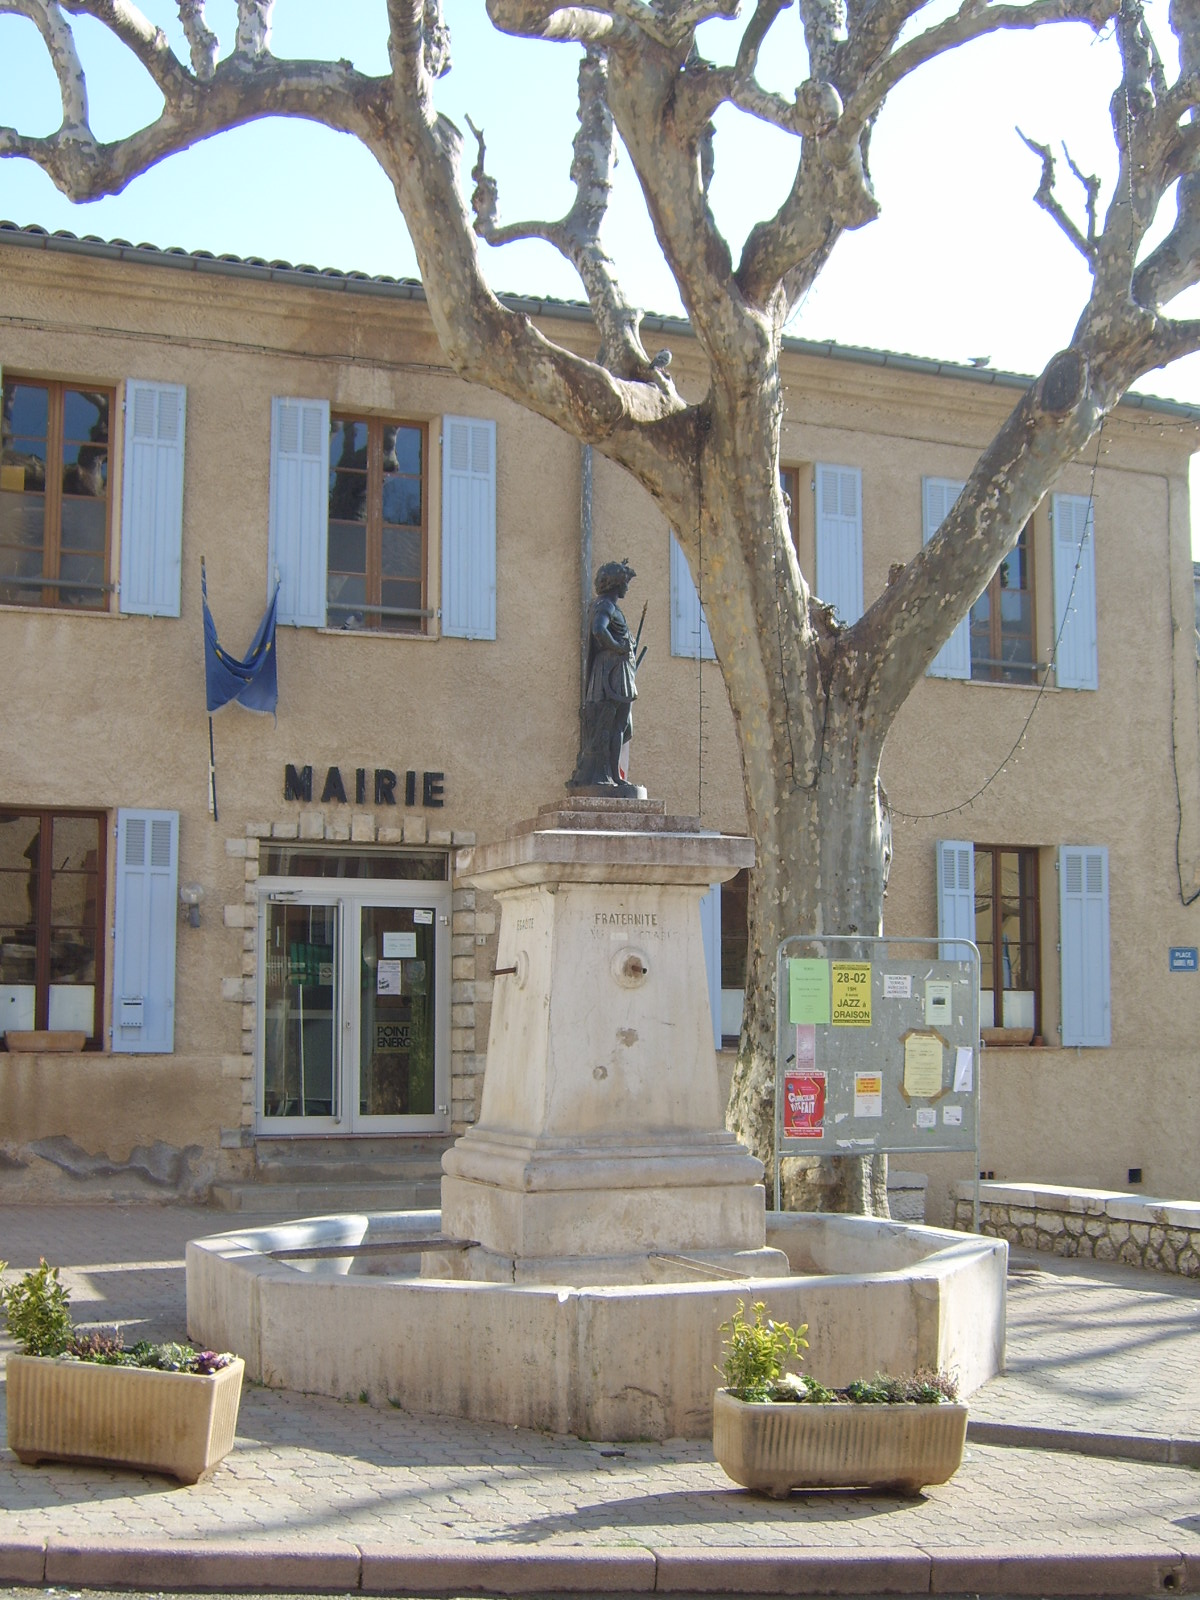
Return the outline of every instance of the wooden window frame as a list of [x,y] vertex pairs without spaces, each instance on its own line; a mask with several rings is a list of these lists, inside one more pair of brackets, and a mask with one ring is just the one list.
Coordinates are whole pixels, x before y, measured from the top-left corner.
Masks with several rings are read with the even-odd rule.
[[[990,900],[992,980],[990,987],[993,998],[993,1026],[998,1028],[1011,1025],[1004,1021],[1003,995],[1007,992],[1002,981],[997,982],[997,967],[1002,949],[1003,926],[1002,895],[999,891],[1001,856],[1017,855],[1020,886],[1021,945],[1029,950],[1034,1006],[1033,1034],[1035,1038],[1042,1036],[1042,981],[1040,861],[1037,848],[1009,845],[984,845],[974,843],[975,916],[978,920],[980,899],[979,884],[981,859],[986,856],[991,859],[991,887]],[[989,988],[981,969],[980,988]],[[1027,884],[1023,875],[1026,871],[1030,875]]]
[[[105,812],[79,809],[6,806],[0,809],[0,819],[25,817],[36,818],[38,826],[39,858],[47,827],[52,840],[54,822],[59,819],[83,819],[97,823],[97,855],[95,874],[94,924],[86,924],[95,937],[95,953],[93,1025],[84,1046],[90,1050],[102,1049],[104,1044],[107,869],[109,818]],[[34,1029],[48,1029],[51,974],[53,860],[49,872],[37,870],[37,901],[33,908],[35,1013]]]
[[[43,493],[42,600],[5,598],[14,591],[28,593],[37,581],[0,578],[0,605],[29,605],[68,612],[109,610],[112,591],[113,495],[116,404],[116,387],[79,380],[53,379],[5,370],[1,382],[45,389],[47,393],[46,477]],[[61,590],[79,586],[61,582],[63,484],[63,455],[65,444],[65,396],[69,391],[104,394],[109,398],[109,427],[105,447],[108,458],[105,491],[105,531],[102,558],[102,591],[86,604],[63,604]]]
[[[1002,582],[1002,573],[1008,557],[999,563],[983,593],[987,597],[989,606],[989,645],[987,658],[977,658],[975,648],[974,605],[970,611],[971,680],[976,681],[1013,684],[1036,684],[1038,674],[1036,586],[1034,568],[1033,518],[1024,525],[1010,556],[1023,546],[1024,559],[1028,582],[1025,590],[1009,591]],[[1029,598],[1029,639],[1031,659],[1028,664],[1004,661],[1005,632],[1001,601],[1003,595],[1010,592],[1025,593]]]
[[[330,410],[330,432],[339,425],[362,426],[367,428],[365,597],[361,630],[401,635],[429,633],[429,430],[428,423],[417,419],[351,413]],[[386,616],[381,612],[384,576],[382,566],[383,508],[383,431],[387,427],[417,430],[421,441],[421,519],[419,525],[421,544],[420,605],[415,616]],[[331,610],[354,612],[354,606],[341,603],[332,606],[326,597],[326,627],[341,628],[343,624],[330,620]],[[328,551],[326,558],[326,583],[333,571]],[[330,471],[336,465],[330,460]]]

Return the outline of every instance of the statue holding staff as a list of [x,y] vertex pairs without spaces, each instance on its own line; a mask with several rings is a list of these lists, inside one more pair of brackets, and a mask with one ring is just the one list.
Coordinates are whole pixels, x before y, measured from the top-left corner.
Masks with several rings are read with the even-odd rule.
[[585,694],[581,710],[581,742],[575,770],[566,788],[598,792],[621,798],[643,798],[644,790],[626,780],[621,771],[621,748],[632,739],[632,702],[637,696],[638,639],[633,638],[619,604],[636,574],[626,561],[602,564],[595,576],[596,597],[589,606]]

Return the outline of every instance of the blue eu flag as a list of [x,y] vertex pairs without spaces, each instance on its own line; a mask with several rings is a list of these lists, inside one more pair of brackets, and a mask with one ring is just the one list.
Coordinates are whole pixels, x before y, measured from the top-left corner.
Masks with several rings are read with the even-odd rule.
[[278,693],[275,637],[278,583],[245,658],[239,661],[222,649],[218,642],[215,624],[208,605],[206,575],[202,562],[202,588],[207,709],[211,713],[233,700],[253,711],[275,713]]

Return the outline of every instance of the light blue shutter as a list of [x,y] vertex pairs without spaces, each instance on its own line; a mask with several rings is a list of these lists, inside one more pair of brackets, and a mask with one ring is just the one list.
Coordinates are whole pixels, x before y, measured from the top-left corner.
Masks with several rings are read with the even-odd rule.
[[1052,498],[1056,651],[1056,680],[1059,688],[1098,689],[1098,678],[1094,532],[1090,498],[1056,493]]
[[817,464],[815,477],[816,491],[816,587],[820,599],[834,608],[840,620],[848,625],[856,622],[863,612],[861,469]]
[[[969,679],[971,675],[970,623],[968,614],[961,621],[928,668],[928,675],[957,679]],[[928,543],[952,508],[964,486],[964,482],[937,478],[924,478],[923,483],[923,542]]]
[[1111,1044],[1111,1005],[1110,996],[1108,861],[1106,848],[1061,846],[1059,854],[1062,1045],[1105,1046]]
[[125,402],[119,608],[125,613],[180,616],[180,591],[186,390],[181,386],[130,379],[126,384]]
[[721,962],[721,885],[712,886],[700,901],[701,924],[712,1024],[714,1047],[720,1051],[722,1044]]
[[112,1051],[136,1053],[169,1053],[173,1050],[176,928],[177,924],[178,812],[122,809],[118,811],[112,1026]]
[[478,639],[496,639],[496,422],[448,415],[443,418],[442,450],[441,631],[444,636]]
[[943,942],[939,952],[940,960],[965,960],[971,953],[949,941],[964,940],[974,941],[976,932],[975,911],[973,843],[964,841],[938,841],[937,846],[937,879],[938,935]]
[[671,654],[675,656],[716,660],[716,653],[693,579],[681,545],[672,532],[670,540],[671,646]]
[[325,400],[274,398],[272,404],[267,594],[273,593],[276,573],[280,581],[277,622],[299,626],[324,627],[326,620],[330,406]]

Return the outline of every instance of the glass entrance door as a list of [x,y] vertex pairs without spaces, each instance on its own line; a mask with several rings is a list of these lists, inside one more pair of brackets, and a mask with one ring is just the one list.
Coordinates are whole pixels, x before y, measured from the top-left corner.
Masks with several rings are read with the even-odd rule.
[[449,890],[447,884],[347,884],[343,891],[329,882],[301,886],[294,880],[259,880],[259,1058],[258,1131],[263,1134],[439,1132],[449,1127]]
[[342,1106],[339,1050],[338,984],[335,980],[341,956],[340,909],[336,903],[305,902],[297,900],[269,900],[265,906],[265,946],[260,993],[261,1084],[260,1117],[265,1127],[296,1131],[336,1126]]
[[388,1128],[398,1119],[435,1117],[437,1102],[435,1048],[437,1031],[435,1005],[437,971],[434,908],[373,904],[360,907],[359,944],[359,978],[360,996],[355,1123],[361,1130]]

